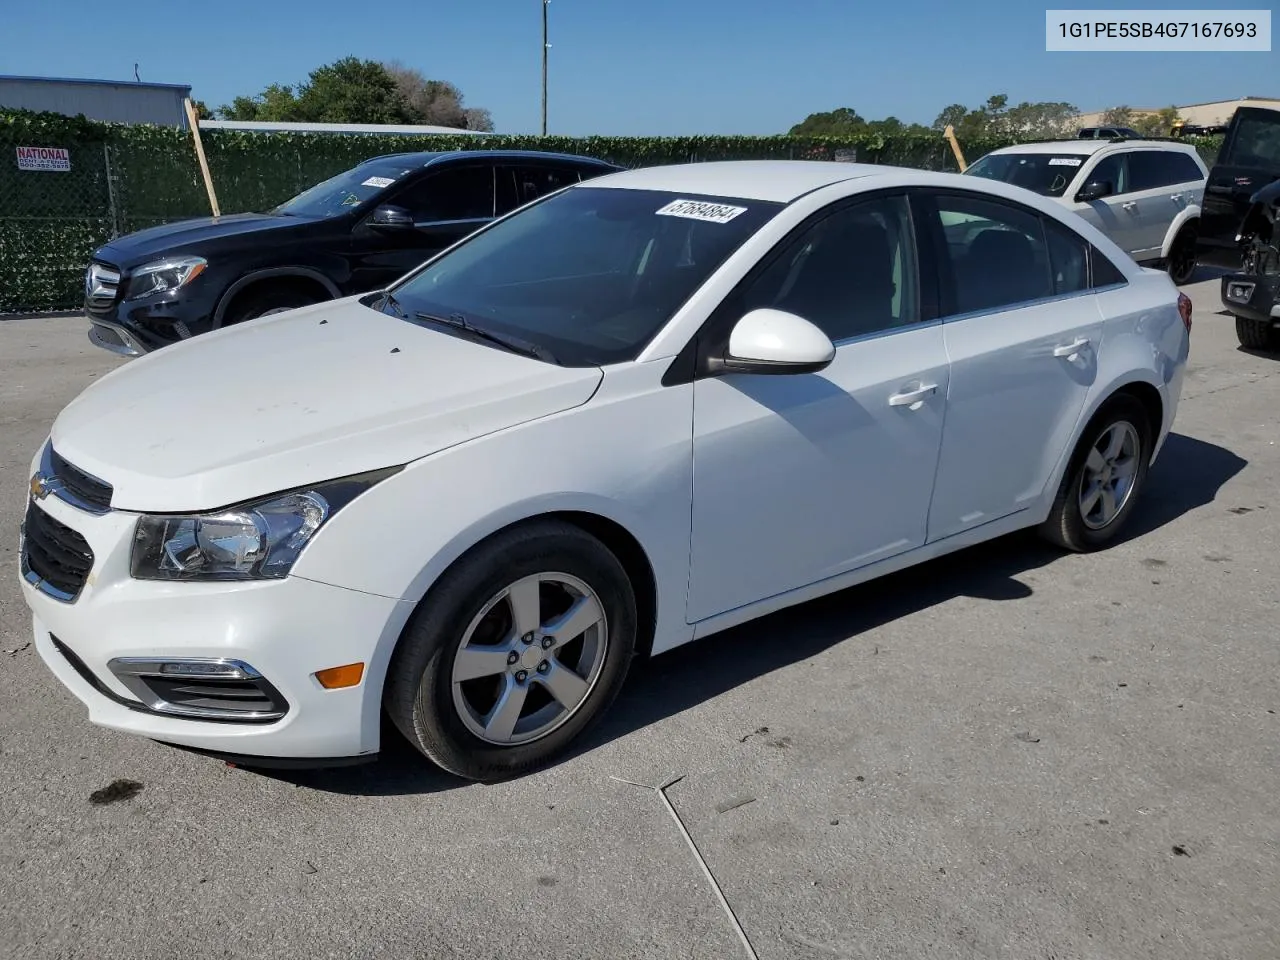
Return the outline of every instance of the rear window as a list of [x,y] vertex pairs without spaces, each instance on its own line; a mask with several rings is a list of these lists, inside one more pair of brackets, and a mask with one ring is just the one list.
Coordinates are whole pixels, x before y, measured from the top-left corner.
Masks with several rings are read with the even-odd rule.
[[1042,153],[1003,153],[984,156],[966,170],[966,174],[1004,182],[1027,189],[1044,196],[1061,197],[1088,158],[1088,154],[1062,153],[1058,154]]
[[1228,146],[1227,154],[1219,161],[1231,165],[1270,168],[1280,168],[1280,112],[1268,115],[1249,113],[1240,117],[1235,133]]

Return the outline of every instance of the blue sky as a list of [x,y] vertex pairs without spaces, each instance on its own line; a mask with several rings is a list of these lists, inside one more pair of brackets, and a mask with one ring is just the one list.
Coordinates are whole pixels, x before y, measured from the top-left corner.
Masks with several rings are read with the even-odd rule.
[[[1268,53],[1047,53],[1044,49],[1044,5],[1020,0],[784,0],[551,0],[549,128],[553,134],[777,134],[815,111],[850,105],[862,115],[928,123],[949,103],[979,104],[992,93],[1007,93],[1012,101],[1065,100],[1086,111],[1115,105],[1156,106],[1252,96],[1280,97],[1280,44]],[[536,132],[539,124],[541,0],[365,0],[229,0],[209,5],[59,0],[44,4],[10,4],[0,28],[0,73],[131,79],[136,60],[143,80],[192,84],[194,96],[214,106],[274,82],[297,83],[313,68],[346,55],[404,62],[461,87],[468,105],[490,108],[498,132]],[[1268,5],[1198,0],[1198,10]],[[1140,6],[1093,2],[1097,10]]]

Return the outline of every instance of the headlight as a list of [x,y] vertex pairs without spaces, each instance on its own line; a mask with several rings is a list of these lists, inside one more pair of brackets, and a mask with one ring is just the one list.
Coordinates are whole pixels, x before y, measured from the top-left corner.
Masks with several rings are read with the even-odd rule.
[[132,271],[129,281],[129,290],[128,301],[159,293],[178,289],[197,277],[207,267],[207,260],[193,256],[175,258],[149,263]]
[[131,575],[138,580],[201,580],[210,581],[278,579],[287,576],[297,558],[321,526],[340,509],[371,486],[400,470],[395,468],[350,477],[283,494],[214,513],[194,515],[142,515],[137,522],[131,560]]

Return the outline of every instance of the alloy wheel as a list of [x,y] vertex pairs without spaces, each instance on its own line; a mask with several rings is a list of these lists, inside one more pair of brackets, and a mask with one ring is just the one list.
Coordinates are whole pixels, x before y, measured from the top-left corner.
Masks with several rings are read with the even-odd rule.
[[1080,514],[1085,526],[1092,530],[1100,530],[1111,524],[1122,511],[1133,492],[1141,455],[1141,443],[1137,429],[1128,421],[1116,421],[1106,428],[1089,449],[1081,479],[1078,502]]

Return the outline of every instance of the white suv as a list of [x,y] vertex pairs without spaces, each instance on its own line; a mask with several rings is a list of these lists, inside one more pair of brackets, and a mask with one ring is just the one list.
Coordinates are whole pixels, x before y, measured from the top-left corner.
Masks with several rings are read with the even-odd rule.
[[1100,229],[1138,263],[1163,263],[1175,283],[1187,283],[1195,269],[1197,232],[1208,171],[1194,147],[1185,144],[1148,140],[1103,141],[1083,139],[1022,144],[993,151],[966,169],[965,174],[1007,182],[1056,199]]

